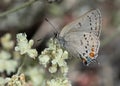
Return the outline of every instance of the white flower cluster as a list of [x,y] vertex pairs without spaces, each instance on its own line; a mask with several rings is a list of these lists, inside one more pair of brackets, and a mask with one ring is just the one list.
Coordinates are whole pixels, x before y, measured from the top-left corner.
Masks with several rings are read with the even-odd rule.
[[28,86],[25,81],[25,77],[24,74],[19,75],[21,76],[13,75],[12,78],[6,78],[7,84],[7,86]]
[[10,74],[11,72],[15,72],[16,69],[18,65],[18,64],[16,60],[9,59],[11,58],[11,54],[9,52],[5,51],[1,50],[3,51],[0,51],[0,72],[4,72],[6,69],[7,74]]
[[31,47],[33,46],[34,42],[33,40],[29,40],[28,42],[27,37],[28,36],[24,33],[23,35],[23,33],[19,33],[18,35],[17,33],[17,47],[16,45],[15,50],[20,52],[21,55],[26,54],[32,58],[36,59],[34,58],[37,57],[38,53],[36,49],[32,49]]
[[11,34],[8,33],[6,34],[2,37],[1,37],[0,41],[1,39],[1,43],[2,47],[8,50],[12,49],[14,45],[14,41],[11,40]]
[[46,86],[71,86],[71,83],[67,80],[69,79],[63,78],[55,78],[57,79],[51,79],[49,82],[48,80],[46,84],[48,85]]
[[5,86],[6,80],[2,77],[0,77],[0,86]]
[[43,86],[44,82],[44,78],[45,72],[42,68],[38,67],[29,67],[26,72],[27,73],[25,73],[28,77],[29,75],[30,81],[28,81],[32,83],[32,86]]
[[39,60],[40,64],[41,64],[45,67],[50,68],[48,69],[50,73],[56,73],[58,70],[59,68],[61,71],[61,73],[66,74],[68,72],[68,68],[67,64],[65,60],[68,59],[68,52],[61,49],[59,45],[56,40],[50,39],[49,43],[48,44],[48,48],[45,48],[44,52],[43,50],[42,52],[40,56],[39,55]]

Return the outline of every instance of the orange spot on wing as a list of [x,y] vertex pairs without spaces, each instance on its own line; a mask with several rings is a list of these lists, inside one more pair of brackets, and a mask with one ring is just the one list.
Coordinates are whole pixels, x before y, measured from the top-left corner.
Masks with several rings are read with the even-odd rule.
[[92,52],[89,54],[92,59],[95,55],[94,52]]
[[92,48],[91,51],[94,52],[94,48]]
[[91,48],[91,52],[89,54],[92,59],[95,55],[94,50],[94,48]]

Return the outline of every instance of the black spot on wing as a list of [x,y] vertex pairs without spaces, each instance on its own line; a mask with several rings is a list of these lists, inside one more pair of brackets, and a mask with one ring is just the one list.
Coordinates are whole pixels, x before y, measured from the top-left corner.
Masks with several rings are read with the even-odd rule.
[[79,22],[80,23],[78,23],[81,28],[82,24]]
[[[89,19],[90,30],[93,30],[92,23],[92,21],[91,16],[87,16]],[[95,14],[93,12],[90,14]]]
[[91,37],[91,34],[88,36]]
[[95,23],[96,27],[95,25],[95,30],[97,30],[97,31],[96,35],[99,36],[100,35],[101,23],[101,14],[99,10],[96,10],[96,14],[94,14],[94,15],[96,22]]
[[87,49],[87,46],[85,46],[85,49]]
[[92,40],[93,40],[92,36],[91,39]]
[[92,23],[90,21],[90,26],[92,26]]
[[86,53],[88,53],[88,50],[86,50]]
[[95,20],[97,20],[97,17],[95,15]]
[[93,30],[92,26],[91,29],[92,30]]
[[85,37],[87,35],[84,34],[83,36]]
[[97,26],[96,25],[95,30],[97,30]]
[[81,45],[83,45],[83,41],[81,39],[80,41]]
[[83,56],[85,56],[85,53],[83,53]]
[[101,12],[100,14],[99,10],[96,10],[90,13],[92,14],[87,16],[87,17],[89,21],[88,20],[89,24],[89,26],[92,33],[93,31],[95,35],[98,36],[100,35],[100,31],[101,27],[100,28],[101,24],[100,26],[101,22]]
[[90,17],[88,16],[87,16],[88,18]]
[[87,46],[89,46],[89,41],[87,41]]
[[94,14],[94,12],[91,13]]
[[81,55],[81,54],[78,53],[81,60],[83,59]]

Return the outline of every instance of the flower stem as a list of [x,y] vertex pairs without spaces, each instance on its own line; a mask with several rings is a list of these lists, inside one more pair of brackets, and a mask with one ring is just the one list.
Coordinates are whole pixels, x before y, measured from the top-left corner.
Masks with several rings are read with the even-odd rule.
[[22,63],[18,69],[16,75],[19,75],[21,73],[23,66],[24,66],[27,59],[26,54],[25,56]]
[[15,12],[28,6],[32,4],[36,1],[38,0],[31,0],[21,5],[11,9],[5,12],[1,13],[0,12],[0,17],[2,17],[14,12]]

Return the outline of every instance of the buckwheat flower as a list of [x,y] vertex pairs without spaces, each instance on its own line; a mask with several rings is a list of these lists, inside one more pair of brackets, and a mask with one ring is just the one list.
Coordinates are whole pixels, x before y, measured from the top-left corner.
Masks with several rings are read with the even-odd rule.
[[68,59],[68,52],[66,51],[62,52],[64,51],[62,49],[58,49],[56,53],[56,55],[55,59],[52,60],[52,64],[58,64],[59,66],[63,66],[67,64],[65,61],[65,59]]
[[26,83],[24,74],[19,75],[21,76],[15,75],[14,75],[10,78],[5,79],[7,80],[7,86],[28,86]]
[[6,34],[2,37],[1,38],[1,44],[3,47],[4,48],[8,50],[12,49],[14,45],[14,41],[11,40],[11,34],[8,33]]
[[16,51],[13,51],[13,58],[17,60],[19,60],[21,57],[20,53]]
[[5,51],[1,50],[3,51],[0,51],[0,72],[2,72],[6,71],[8,75],[9,74],[12,72],[15,72],[18,65],[17,61],[12,59],[11,58],[11,54],[9,52]]
[[7,60],[5,63],[5,69],[8,75],[9,74],[12,72],[15,72],[17,67],[18,67],[18,62],[15,60]]
[[70,82],[69,82],[67,78],[62,78],[64,77],[60,78],[57,78],[49,80],[46,82],[47,86],[72,86]]
[[62,65],[60,69],[63,74],[64,72],[64,77],[68,72],[68,66],[66,65],[63,66]]
[[56,40],[50,39],[50,42],[48,44],[48,48],[45,48],[44,52],[43,50],[42,52],[40,56],[39,55],[39,60],[40,64],[41,64],[45,67],[47,67],[50,73],[56,73],[58,69],[61,69],[61,72],[66,74],[68,69],[66,61],[67,58],[68,60],[68,52],[62,49],[59,44],[58,44]]
[[32,67],[28,68],[26,72],[24,73],[28,76],[29,76],[30,81],[28,81],[32,83],[32,86],[43,86],[44,82],[45,70],[44,72],[43,68],[41,68],[37,66],[38,67]]
[[62,52],[64,51],[62,49],[58,49],[58,53],[56,55],[55,59],[52,60],[52,64],[55,65],[57,64],[60,68],[62,73],[66,74],[68,72],[68,68],[67,64],[65,60],[68,59],[68,52],[66,51]]
[[2,50],[0,52],[0,61],[2,59],[7,60],[5,59],[10,59],[11,58],[11,54],[9,52]]
[[28,36],[24,33],[23,35],[23,33],[19,33],[18,35],[17,33],[17,47],[16,45],[15,50],[20,52],[21,55],[26,54],[32,58],[36,59],[34,58],[37,57],[38,53],[36,49],[32,49],[31,47],[33,46],[34,42],[33,40],[29,40],[28,42],[27,37]]
[[41,63],[44,67],[47,67],[47,63],[48,64],[50,59],[48,55],[43,55],[39,56],[39,59]]
[[57,72],[57,65],[53,65],[53,63],[51,67],[49,67],[49,71],[50,73],[54,73]]
[[5,86],[6,81],[5,80],[3,77],[0,77],[0,86]]

